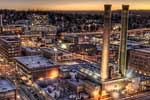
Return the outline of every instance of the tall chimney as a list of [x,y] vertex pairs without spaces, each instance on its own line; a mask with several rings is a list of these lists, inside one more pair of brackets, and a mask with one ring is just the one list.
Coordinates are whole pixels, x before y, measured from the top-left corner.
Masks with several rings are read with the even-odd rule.
[[0,25],[3,26],[3,19],[1,14],[0,17]]
[[102,81],[106,81],[109,77],[109,64],[108,66],[109,60],[109,45],[110,39],[109,41],[110,37],[111,25],[111,5],[109,4],[105,5],[104,6],[105,9],[104,14],[104,28],[103,41],[102,56],[101,71],[101,79]]
[[122,25],[122,31],[120,37],[121,41],[120,46],[120,53],[119,57],[120,55],[119,60],[120,72],[123,76],[123,78],[126,74],[127,66],[127,60],[126,62],[127,58],[127,37],[128,23],[128,15],[129,5],[122,5],[122,18],[121,19],[122,23],[121,21]]

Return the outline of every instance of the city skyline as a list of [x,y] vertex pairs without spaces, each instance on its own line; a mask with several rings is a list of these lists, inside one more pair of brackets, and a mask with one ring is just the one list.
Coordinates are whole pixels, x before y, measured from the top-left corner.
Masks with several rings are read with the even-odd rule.
[[130,9],[135,10],[150,10],[150,6],[146,5],[149,3],[150,5],[150,1],[146,0],[125,0],[127,1],[119,0],[88,0],[60,0],[62,1],[56,0],[58,1],[54,0],[1,0],[0,7],[2,9],[8,9],[25,10],[31,9],[48,10],[103,10],[103,5],[106,4],[113,4],[112,9],[115,10],[121,9],[121,5],[123,4],[127,4],[130,5]]
[[127,0],[123,2],[123,0],[73,0],[40,0],[15,0],[1,0],[0,7],[2,8],[0,11],[0,100],[150,100],[150,21],[150,10],[139,10],[140,8],[145,9],[149,9],[149,6],[143,6],[150,3],[147,1],[142,2],[139,0]]

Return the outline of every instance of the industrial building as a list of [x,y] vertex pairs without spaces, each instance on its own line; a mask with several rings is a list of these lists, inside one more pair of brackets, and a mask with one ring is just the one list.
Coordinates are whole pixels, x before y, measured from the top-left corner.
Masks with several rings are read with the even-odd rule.
[[[105,5],[104,18],[104,33],[103,40],[102,57],[101,69],[100,72],[102,84],[101,87],[101,95],[104,96],[108,95],[112,95],[113,98],[113,93],[118,93],[116,94],[121,95],[120,92],[122,91],[126,91],[126,93],[135,93],[131,90],[134,88],[135,90],[135,87],[131,88],[127,88],[131,85],[132,86],[136,86],[137,91],[138,91],[140,80],[140,78],[134,78],[134,76],[130,77],[127,77],[128,72],[127,71],[127,39],[128,21],[128,13],[129,5],[123,5],[122,8],[122,12],[121,23],[122,27],[120,37],[120,42],[119,57],[118,62],[119,66],[118,67],[118,71],[112,73],[116,74],[115,75],[115,77],[109,76],[112,74],[109,74],[110,70],[113,70],[108,66],[109,62],[109,47],[110,41],[111,23],[111,5]],[[137,85],[132,85],[136,83],[133,82],[137,82]],[[131,80],[133,81],[128,81]]]
[[[0,100],[145,100],[143,97],[149,100],[150,96],[150,29],[150,14],[146,11],[129,11],[129,5],[123,5],[119,7],[123,10],[116,10],[115,11],[111,4],[104,4],[104,11],[78,11],[80,12],[72,11],[52,11],[30,10],[26,11],[8,10],[0,10],[0,73]],[[69,8],[71,3],[67,4]],[[81,5],[82,2],[77,2]],[[117,7],[116,9],[118,9],[118,4],[117,2]]]
[[42,48],[41,51],[44,57],[48,57],[46,58],[50,59],[55,62],[61,62],[73,59],[77,58],[73,55],[73,53],[60,49],[52,48]]
[[149,74],[150,70],[149,71],[150,66],[150,48],[141,48],[143,49],[139,49],[131,50],[129,56],[129,67],[135,71],[141,74],[145,75],[150,76],[150,72]]
[[50,78],[50,79],[53,78],[58,77],[59,75],[59,73],[58,66],[54,64],[48,59],[38,55],[34,55],[36,56],[31,56],[15,57],[14,60],[15,58],[16,68],[20,75],[22,79],[27,80],[31,82],[35,81],[36,80],[42,80]]
[[[129,6],[127,5],[123,5],[122,8],[123,8],[122,13],[122,29],[120,41],[121,45],[119,51],[118,66],[114,64],[110,65],[110,58],[109,60],[110,54],[110,42],[111,22],[111,5],[105,5],[104,20],[104,32],[103,39],[102,56],[102,60],[101,65],[89,62],[75,62],[70,64],[66,63],[63,64],[59,66],[60,72],[60,76],[64,79],[60,81],[63,81],[62,85],[65,84],[65,86],[55,90],[56,93],[51,92],[53,91],[52,87],[54,87],[51,83],[47,86],[47,90],[45,90],[48,95],[54,99],[58,99],[59,100],[60,96],[60,92],[64,90],[64,92],[67,87],[69,91],[73,91],[69,93],[74,93],[70,95],[76,95],[75,96],[76,99],[80,93],[86,94],[88,99],[102,99],[106,97],[118,98],[119,96],[123,96],[127,94],[131,94],[136,93],[139,91],[140,83],[140,78],[136,76],[130,76],[127,70],[127,49],[127,33],[128,25],[127,27],[128,21],[128,10]],[[59,52],[58,50],[54,49],[52,49],[53,52],[50,53],[49,57],[56,56],[57,52]],[[71,96],[69,95],[67,96],[65,91],[65,93],[62,98],[68,98]],[[45,53],[46,56],[49,53]],[[39,86],[41,87],[41,83]],[[82,96],[80,95],[80,97],[84,97]],[[60,87],[58,86],[57,86],[56,87]]]
[[141,49],[136,49],[132,50],[129,52],[129,56],[128,65],[130,70],[132,70],[132,73],[141,78],[141,90],[149,90],[150,83],[149,78],[150,80],[150,69],[149,71],[150,65],[150,48],[143,48]]

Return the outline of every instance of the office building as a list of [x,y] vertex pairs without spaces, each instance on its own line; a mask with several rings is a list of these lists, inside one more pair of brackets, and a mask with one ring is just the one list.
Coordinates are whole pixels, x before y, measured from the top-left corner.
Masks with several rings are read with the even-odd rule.
[[12,60],[13,57],[16,57],[21,55],[21,46],[20,39],[16,37],[1,37],[0,40],[0,51],[1,55],[4,55],[2,56],[8,60]]

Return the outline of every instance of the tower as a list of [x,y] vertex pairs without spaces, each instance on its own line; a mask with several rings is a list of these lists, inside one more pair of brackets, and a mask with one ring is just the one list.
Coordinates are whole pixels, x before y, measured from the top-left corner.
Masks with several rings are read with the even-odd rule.
[[3,26],[3,19],[1,14],[0,17],[0,26]]
[[123,5],[122,8],[122,19],[121,17],[122,30],[120,36],[120,41],[121,39],[120,43],[119,58],[120,74],[121,72],[122,76],[125,76],[127,68],[127,60],[126,62],[127,58],[127,37],[128,23],[128,15],[129,5]]
[[101,72],[101,79],[102,81],[106,81],[109,77],[109,64],[108,66],[109,60],[109,45],[110,39],[109,41],[110,37],[111,25],[111,5],[109,4],[105,5],[104,6],[104,10],[105,8],[104,15],[104,30],[103,41],[102,56],[101,70],[100,74]]

